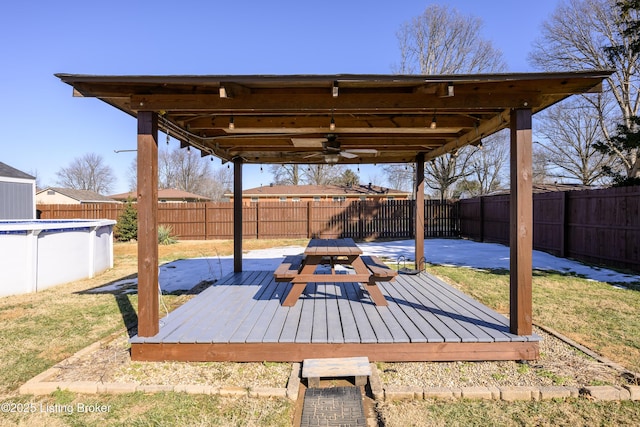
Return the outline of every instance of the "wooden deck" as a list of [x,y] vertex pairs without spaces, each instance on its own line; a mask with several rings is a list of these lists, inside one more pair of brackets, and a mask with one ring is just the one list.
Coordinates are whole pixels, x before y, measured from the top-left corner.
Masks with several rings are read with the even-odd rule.
[[132,360],[163,361],[301,361],[306,358],[366,356],[372,361],[533,360],[539,356],[538,336],[520,336],[509,333],[509,320],[427,273],[414,276],[401,274],[394,282],[382,282],[378,284],[390,304],[385,307],[376,307],[358,283],[310,283],[294,307],[282,307],[281,301],[291,283],[273,281],[273,271],[248,271],[229,275],[162,319],[159,333],[152,337],[131,337]]

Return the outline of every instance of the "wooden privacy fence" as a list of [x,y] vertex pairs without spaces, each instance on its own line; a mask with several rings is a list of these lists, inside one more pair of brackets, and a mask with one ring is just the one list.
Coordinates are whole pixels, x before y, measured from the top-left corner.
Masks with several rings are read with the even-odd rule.
[[[593,190],[539,193],[533,195],[533,249],[541,250],[557,256],[571,258],[586,262],[640,271],[640,186]],[[509,195],[497,195],[459,201],[460,235],[479,241],[509,244]]]
[[[243,206],[243,237],[260,239],[277,238],[325,238],[350,237],[356,239],[387,238],[411,238],[415,236],[415,200],[393,200],[377,201],[359,200],[350,202],[259,202]],[[162,203],[158,205],[158,224],[171,226],[175,235],[184,240],[233,239],[233,202],[209,202],[205,203]],[[458,237],[457,204],[447,201],[425,200],[425,237]],[[104,218],[117,220],[124,208],[124,204],[85,204],[81,205],[38,205],[40,219]]]

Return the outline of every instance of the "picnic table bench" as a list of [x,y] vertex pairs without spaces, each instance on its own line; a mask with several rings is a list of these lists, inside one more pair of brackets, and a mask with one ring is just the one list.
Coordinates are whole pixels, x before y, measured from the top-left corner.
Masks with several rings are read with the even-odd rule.
[[[291,282],[292,286],[281,305],[286,306],[294,306],[309,282],[320,283],[339,282],[362,283],[365,287],[374,303],[379,306],[389,305],[375,282],[394,280],[397,272],[389,268],[375,256],[363,256],[362,251],[355,243],[352,239],[312,239],[302,255],[287,256],[274,273],[275,281],[280,282]],[[353,267],[354,274],[341,274],[335,270],[335,265],[349,265]],[[330,272],[316,272],[318,265],[330,265]]]

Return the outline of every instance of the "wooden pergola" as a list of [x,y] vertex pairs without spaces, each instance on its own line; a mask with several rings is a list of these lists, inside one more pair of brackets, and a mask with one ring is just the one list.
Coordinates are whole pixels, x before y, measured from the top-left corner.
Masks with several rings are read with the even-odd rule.
[[[278,164],[343,163],[356,164],[416,163],[416,230],[424,230],[424,162],[466,146],[482,144],[482,139],[504,128],[511,130],[510,299],[510,331],[515,335],[531,335],[532,328],[532,115],[573,94],[599,91],[603,80],[611,74],[607,71],[428,76],[420,75],[240,75],[186,76],[108,76],[57,74],[60,79],[74,88],[74,95],[97,98],[138,119],[138,163],[139,337],[151,337],[159,332],[157,215],[158,161],[158,130],[180,141],[182,146],[199,149],[203,156],[215,156],[234,164],[235,223],[234,228],[234,270],[242,272],[242,167],[243,163]],[[424,235],[415,233],[415,260],[420,265],[424,259]]]

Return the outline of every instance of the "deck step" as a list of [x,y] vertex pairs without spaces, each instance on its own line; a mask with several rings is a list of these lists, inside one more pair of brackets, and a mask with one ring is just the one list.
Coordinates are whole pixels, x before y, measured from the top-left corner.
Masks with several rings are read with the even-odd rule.
[[366,384],[367,378],[372,373],[368,357],[349,357],[345,358],[303,359],[302,377],[308,379],[308,388],[320,387],[320,378],[332,377],[330,378],[341,377],[355,377],[355,386],[361,386]]

